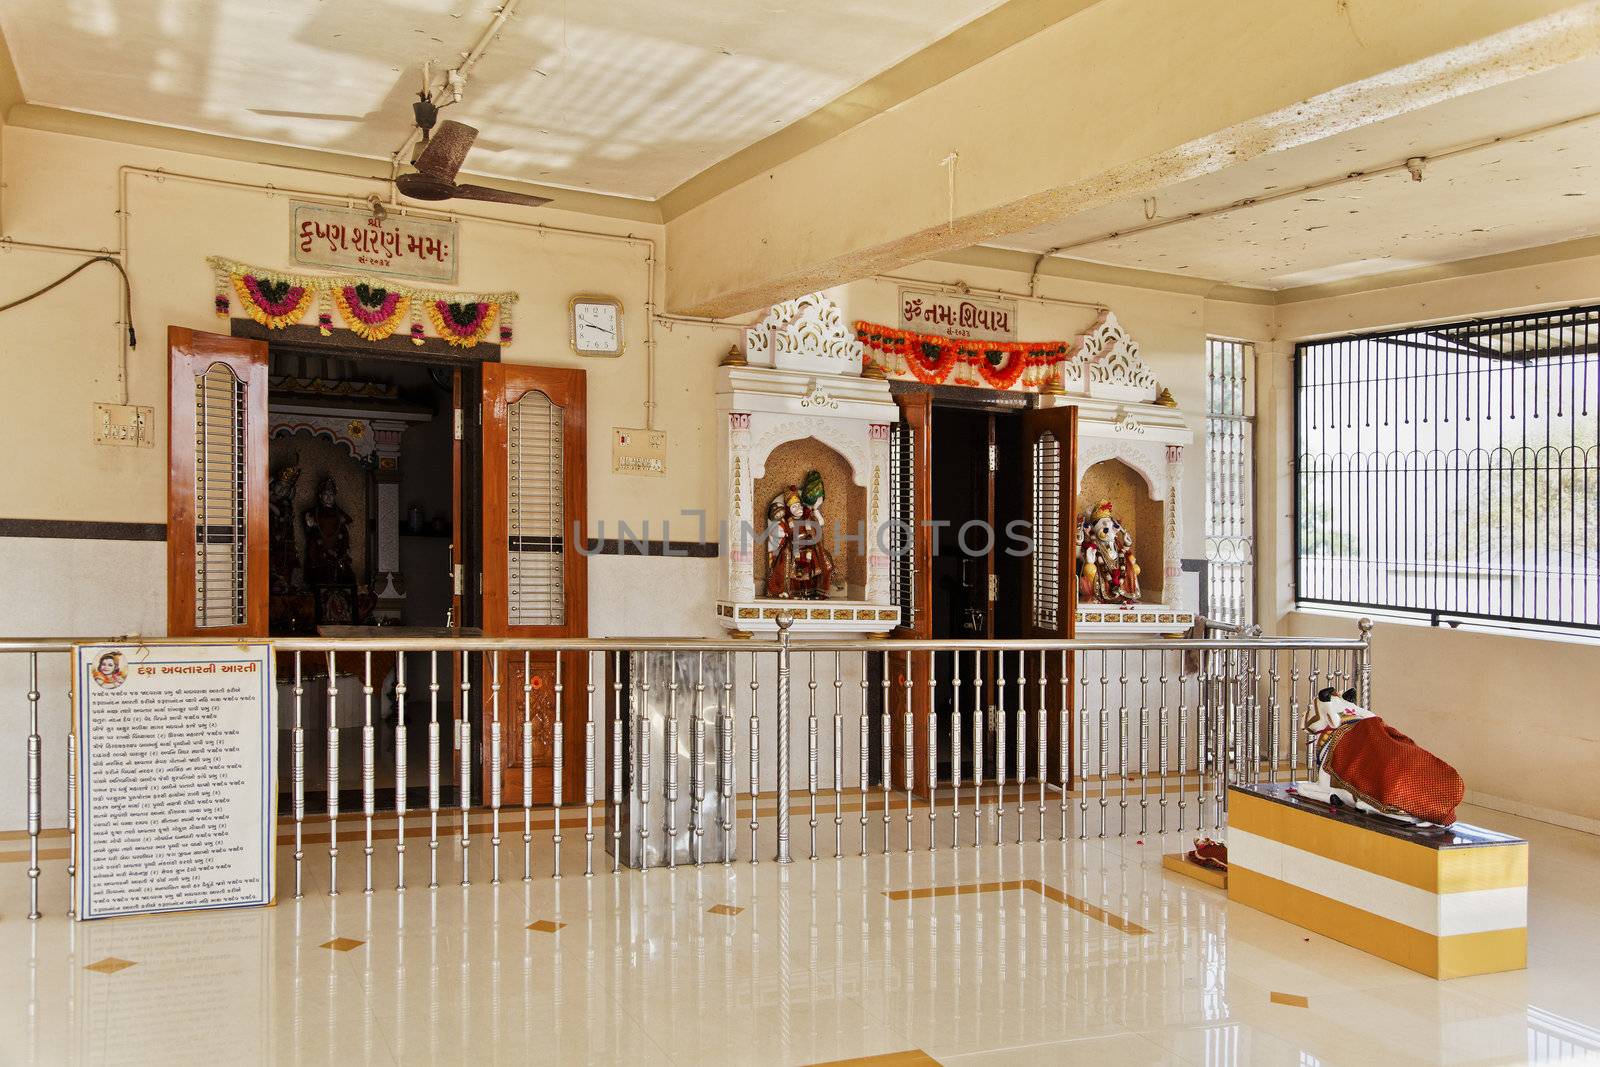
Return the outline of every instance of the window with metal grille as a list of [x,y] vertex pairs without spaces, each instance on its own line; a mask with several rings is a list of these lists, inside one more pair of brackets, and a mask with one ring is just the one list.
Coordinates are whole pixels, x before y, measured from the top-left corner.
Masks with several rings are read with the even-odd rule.
[[900,625],[908,627],[913,624],[915,609],[915,531],[916,513],[914,493],[915,483],[915,429],[903,420],[891,426],[891,458],[889,478],[892,513],[892,523],[887,540],[891,547],[892,569],[891,573],[893,602],[900,612]]
[[1471,621],[1593,632],[1600,629],[1597,432],[1600,427],[1600,306],[1414,328],[1300,344],[1296,356],[1296,583],[1299,602],[1398,611],[1450,625]]
[[1044,431],[1034,442],[1032,460],[1033,485],[1032,502],[1032,526],[1034,549],[1031,559],[1032,575],[1031,590],[1033,626],[1043,629],[1056,629],[1059,624],[1061,529],[1060,485],[1061,475],[1061,443],[1051,431]]
[[1245,342],[1209,338],[1206,347],[1207,395],[1206,422],[1206,606],[1203,613],[1214,621],[1246,626],[1254,621],[1254,406],[1252,386],[1254,346]]
[[195,625],[199,628],[243,626],[246,607],[245,434],[245,387],[231,368],[217,362],[195,378],[196,428],[195,457],[196,516],[195,527]]
[[508,407],[508,616],[509,625],[557,626],[564,622],[563,451],[563,411],[543,393],[532,389]]

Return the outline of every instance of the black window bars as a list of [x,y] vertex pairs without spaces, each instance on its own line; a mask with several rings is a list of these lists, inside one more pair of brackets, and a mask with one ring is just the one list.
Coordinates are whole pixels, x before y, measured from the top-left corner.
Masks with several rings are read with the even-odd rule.
[[1300,343],[1295,355],[1295,528],[1296,592],[1298,603],[1393,611],[1427,618],[1436,626],[1476,621],[1586,633],[1600,632],[1600,536],[1596,536],[1600,449],[1600,307],[1591,306]]

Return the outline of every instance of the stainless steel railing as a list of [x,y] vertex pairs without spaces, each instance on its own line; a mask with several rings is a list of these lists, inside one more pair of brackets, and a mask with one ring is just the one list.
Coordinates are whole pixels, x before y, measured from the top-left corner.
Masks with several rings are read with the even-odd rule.
[[[774,861],[793,862],[796,799],[804,803],[804,855],[816,861],[831,816],[834,857],[846,854],[846,814],[853,813],[859,855],[878,850],[994,845],[1059,838],[1215,830],[1225,822],[1227,784],[1294,777],[1310,760],[1299,722],[1320,688],[1330,685],[1371,696],[1371,627],[1362,619],[1357,637],[1337,639],[1268,637],[1210,623],[1186,640],[793,640],[786,628],[773,640],[411,638],[277,639],[274,650],[289,661],[274,697],[288,752],[279,789],[288,795],[293,896],[307,892],[309,829],[326,828],[326,894],[340,893],[341,797],[348,733],[358,733],[362,889],[376,889],[379,825],[392,820],[394,888],[408,888],[407,850],[426,834],[428,888],[437,888],[451,852],[461,886],[473,883],[473,840],[487,829],[489,881],[502,880],[503,814],[521,809],[522,879],[533,879],[536,854],[546,852],[551,877],[561,877],[565,825],[582,825],[583,872],[595,873],[597,840],[610,855],[610,867],[732,863],[747,832],[749,862],[759,862],[768,814]],[[27,670],[26,825],[29,842],[30,918],[38,918],[45,788],[40,687],[41,659],[66,661],[74,640],[0,638],[0,667],[20,656]],[[556,660],[550,722],[551,804],[536,805],[532,771],[537,734],[532,656]],[[425,687],[426,820],[407,803],[412,744],[406,694]],[[317,727],[310,664],[321,670],[323,782],[320,810],[308,802],[309,736]],[[68,906],[73,898],[77,833],[75,739],[68,733],[65,764]],[[378,810],[381,708],[392,691],[398,711],[382,742],[393,760],[392,803]],[[565,733],[581,730],[581,796],[565,792]],[[506,755],[514,744],[520,753],[521,795],[508,798],[501,787]],[[521,693],[506,690],[507,663],[521,663]],[[374,675],[377,653],[394,656],[389,677]],[[474,773],[486,774],[482,803],[475,803]],[[340,699],[354,685],[359,707],[348,710]],[[575,656],[580,693],[565,682]],[[358,713],[357,726],[341,723],[341,710]],[[795,747],[804,749],[803,775],[796,772]],[[548,842],[533,833],[548,818]]]

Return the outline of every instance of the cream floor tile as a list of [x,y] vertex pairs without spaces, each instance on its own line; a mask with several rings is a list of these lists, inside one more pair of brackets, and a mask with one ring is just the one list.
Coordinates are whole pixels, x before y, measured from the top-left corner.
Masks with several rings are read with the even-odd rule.
[[1143,1036],[1129,1033],[1105,1037],[1019,1046],[1010,1048],[961,1054],[953,1054],[937,1046],[927,1051],[947,1067],[1060,1067],[1103,1067],[1114,1064],[1129,1067],[1163,1067],[1181,1062],[1175,1054]]

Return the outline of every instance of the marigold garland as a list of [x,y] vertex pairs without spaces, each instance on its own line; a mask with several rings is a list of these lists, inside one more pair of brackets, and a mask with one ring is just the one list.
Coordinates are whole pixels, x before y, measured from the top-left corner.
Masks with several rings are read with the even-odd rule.
[[453,346],[469,348],[479,343],[489,334],[497,315],[497,306],[486,301],[466,302],[439,300],[430,300],[426,307],[427,314],[438,335]]
[[384,340],[393,334],[410,309],[410,297],[397,291],[364,283],[340,286],[333,290],[334,300],[347,327],[365,340],[374,341]]
[[969,384],[981,383],[998,390],[1010,390],[1020,382],[1026,388],[1041,389],[1054,379],[1054,370],[1067,360],[1073,345],[1062,341],[1029,342],[963,341],[937,335],[923,334],[859,320],[854,325],[857,337],[869,354],[880,354],[888,359],[870,359],[871,364],[889,375],[908,375],[925,384],[943,384],[954,374]]
[[318,304],[317,328],[326,337],[334,326],[333,308],[337,308],[345,325],[364,340],[377,341],[391,337],[410,318],[408,335],[416,346],[425,344],[425,315],[439,337],[455,347],[469,348],[492,339],[503,345],[512,342],[511,308],[518,298],[515,292],[476,293],[427,290],[355,275],[318,275],[283,272],[259,268],[218,256],[207,257],[216,281],[213,309],[218,318],[230,317],[230,290],[248,317],[272,330],[300,323],[313,304]]

